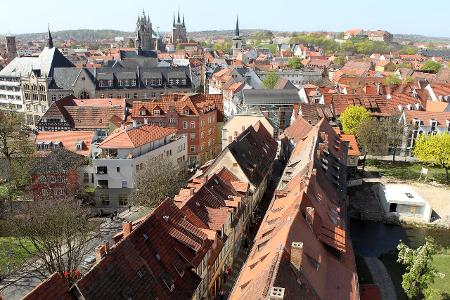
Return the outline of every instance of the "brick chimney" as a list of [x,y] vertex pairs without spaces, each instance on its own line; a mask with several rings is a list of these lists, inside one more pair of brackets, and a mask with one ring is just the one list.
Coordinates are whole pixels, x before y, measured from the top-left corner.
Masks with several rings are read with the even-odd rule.
[[303,254],[303,243],[301,242],[292,242],[291,247],[291,252],[290,261],[292,265],[296,270],[300,271],[302,262]]
[[109,253],[110,251],[110,246],[108,241],[104,240],[103,243],[105,254]]
[[132,229],[132,222],[128,221],[130,222],[123,222],[122,225],[123,236],[124,238],[128,236],[131,233]]
[[96,261],[97,263],[101,261],[101,260],[105,254],[104,249],[104,245],[102,244],[100,245],[98,245],[95,249],[95,253]]

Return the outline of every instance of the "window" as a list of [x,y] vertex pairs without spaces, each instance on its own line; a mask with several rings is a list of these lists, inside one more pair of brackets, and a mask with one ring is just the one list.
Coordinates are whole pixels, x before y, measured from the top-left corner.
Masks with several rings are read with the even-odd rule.
[[190,123],[190,128],[194,129],[195,127],[195,123],[196,122],[192,121]]
[[175,124],[176,122],[175,118],[169,118],[169,124]]
[[134,99],[137,99],[138,97],[138,93],[134,93],[133,97],[134,95]]
[[190,147],[190,151],[191,153],[195,152],[195,145],[191,145]]
[[117,173],[120,173],[120,167],[118,165],[116,168]]
[[122,188],[127,188],[127,182],[128,181],[124,180],[122,182]]
[[160,115],[160,110],[159,109],[155,109],[153,112],[154,115]]
[[120,206],[124,206],[128,205],[128,198],[126,194],[120,194],[119,197],[119,204]]
[[196,135],[195,133],[191,133],[190,135],[190,139],[193,140],[195,139]]
[[146,109],[142,109],[140,112],[140,115],[143,116],[147,115],[147,113]]
[[84,173],[83,176],[83,183],[89,183],[89,173]]
[[188,122],[187,121],[183,121],[183,129],[187,129],[188,127]]
[[77,144],[76,142],[76,149],[77,151],[81,151],[83,147],[83,143],[82,142],[78,142]]
[[189,115],[189,109],[185,109],[184,112],[185,115]]
[[98,180],[98,187],[101,188],[108,188],[108,180]]
[[98,166],[97,169],[97,174],[107,174],[107,166]]
[[110,204],[109,196],[107,195],[102,195],[100,196],[101,202],[101,204],[104,206],[109,206]]
[[131,86],[134,86],[132,87],[136,86],[136,81],[137,80],[133,79],[131,81]]

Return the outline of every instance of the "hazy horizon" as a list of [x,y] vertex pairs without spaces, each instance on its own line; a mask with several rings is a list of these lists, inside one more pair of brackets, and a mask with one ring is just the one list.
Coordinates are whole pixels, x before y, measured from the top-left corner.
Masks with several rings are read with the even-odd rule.
[[20,34],[45,32],[49,23],[52,31],[84,29],[134,31],[137,18],[142,12],[143,8],[149,14],[154,28],[164,32],[170,31],[172,24],[173,16],[180,8],[180,14],[184,14],[188,32],[216,30],[233,30],[235,22],[238,13],[241,28],[251,30],[296,31],[322,31],[339,32],[352,28],[373,29],[383,29],[396,34],[414,34],[435,37],[450,37],[450,27],[446,23],[450,14],[450,2],[431,0],[425,5],[418,1],[408,1],[407,5],[404,1],[381,0],[374,2],[351,0],[332,1],[318,0],[313,3],[303,0],[296,1],[280,0],[275,3],[267,0],[255,1],[243,1],[231,0],[211,3],[206,0],[175,1],[172,5],[160,5],[156,7],[146,0],[135,0],[125,6],[115,5],[109,1],[99,1],[77,0],[76,7],[72,1],[69,11],[60,1],[52,0],[36,2],[31,0],[9,2],[1,17],[0,34]]

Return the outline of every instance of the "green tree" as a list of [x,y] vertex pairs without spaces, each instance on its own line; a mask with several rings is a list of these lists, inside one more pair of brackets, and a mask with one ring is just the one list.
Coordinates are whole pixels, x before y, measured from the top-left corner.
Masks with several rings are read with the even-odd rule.
[[356,134],[358,128],[362,123],[366,122],[371,118],[370,114],[364,107],[360,106],[350,106],[340,115],[339,120],[342,125],[343,131],[347,134]]
[[384,84],[387,85],[397,85],[401,84],[402,81],[401,80],[397,75],[393,74],[392,74],[388,76],[384,79]]
[[262,82],[264,88],[267,89],[273,89],[278,81],[279,80],[279,76],[275,71],[271,71],[267,73],[263,81]]
[[430,60],[429,60],[422,65],[421,70],[422,71],[433,73],[436,73],[441,69],[442,65],[437,62]]
[[419,159],[420,161],[428,163],[439,166],[445,169],[446,173],[446,180],[449,180],[450,156],[450,133],[440,133],[442,134],[430,135],[426,135],[422,134],[416,139],[413,151],[413,155]]
[[345,64],[346,60],[344,56],[337,56],[334,61],[334,65],[335,64],[342,66]]
[[413,67],[410,63],[404,62],[402,63],[400,63],[396,65],[396,68],[397,70],[401,68],[405,68],[412,69]]
[[301,69],[303,66],[301,62],[301,59],[297,57],[294,57],[290,58],[288,62],[288,66],[293,69]]
[[418,49],[416,49],[418,48],[411,45],[405,45],[407,46],[403,46],[401,50],[398,52],[401,54],[406,54],[411,55],[416,54]]
[[431,294],[431,285],[434,281],[437,271],[432,265],[433,256],[436,252],[436,246],[434,240],[427,236],[425,244],[415,249],[410,248],[402,242],[397,246],[398,252],[398,262],[406,266],[406,273],[402,275],[402,286],[409,299],[422,296],[426,298]]

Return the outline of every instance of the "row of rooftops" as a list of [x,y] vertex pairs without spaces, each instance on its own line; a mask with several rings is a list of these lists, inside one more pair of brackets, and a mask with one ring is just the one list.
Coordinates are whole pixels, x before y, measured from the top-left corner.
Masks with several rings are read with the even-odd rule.
[[[107,298],[116,299],[121,297],[137,299],[192,299],[202,279],[206,274],[206,268],[212,268],[228,237],[225,232],[227,228],[236,226],[241,215],[246,206],[251,182],[240,179],[224,165],[216,171],[195,177],[173,199],[167,199],[145,217],[137,221],[124,223],[122,230],[113,237],[114,245],[105,242],[96,249],[96,264],[70,287],[59,274],[54,274],[28,294],[24,299],[30,300],[50,296],[56,299],[94,299]],[[251,166],[259,176],[264,172],[268,173],[267,165],[275,158],[277,144],[266,129],[259,123],[243,132],[239,138],[229,146],[237,148],[239,144],[254,153],[260,153],[259,164]],[[247,168],[248,161],[236,160],[242,169]],[[266,144],[269,148],[261,150]]]
[[[343,201],[345,193],[339,185],[343,182],[332,181],[336,170],[345,171],[345,160],[347,150],[339,136],[324,119],[313,127],[299,117],[292,126],[298,127],[294,130],[297,141],[274,197],[264,217],[255,239],[255,242],[230,295],[230,299],[359,299],[357,278],[353,252],[347,231]],[[324,161],[328,162],[329,168],[324,168]],[[287,129],[291,135],[293,130]]]

